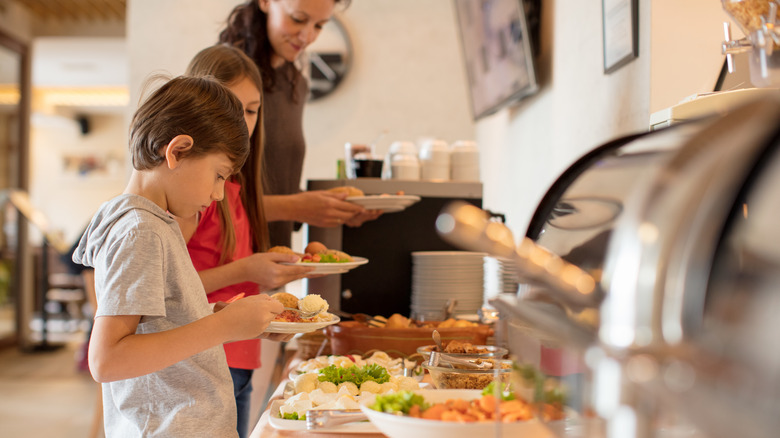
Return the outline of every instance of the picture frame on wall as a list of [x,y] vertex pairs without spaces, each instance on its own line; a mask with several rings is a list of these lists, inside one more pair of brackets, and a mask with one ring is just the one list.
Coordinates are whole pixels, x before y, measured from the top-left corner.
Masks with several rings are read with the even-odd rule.
[[610,74],[638,57],[638,0],[602,0],[603,46],[604,74]]
[[536,93],[539,89],[535,72],[531,40],[523,0],[454,0],[469,88],[473,119],[477,120],[494,113],[511,104]]

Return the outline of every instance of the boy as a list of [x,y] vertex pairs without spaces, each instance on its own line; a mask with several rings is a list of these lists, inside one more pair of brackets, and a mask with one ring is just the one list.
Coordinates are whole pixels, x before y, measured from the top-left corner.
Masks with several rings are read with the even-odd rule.
[[74,261],[94,268],[98,308],[89,347],[89,366],[94,379],[103,383],[104,421],[106,436],[236,437],[236,410],[231,380],[222,346],[225,342],[258,337],[283,306],[265,294],[240,299],[214,314],[207,301],[202,283],[191,262],[182,234],[173,216],[191,217],[223,197],[225,180],[239,169],[250,151],[242,104],[227,88],[208,78],[178,77],[165,84],[144,102],[132,119],[130,149],[134,169],[124,193],[102,205],[85,232],[73,256]]

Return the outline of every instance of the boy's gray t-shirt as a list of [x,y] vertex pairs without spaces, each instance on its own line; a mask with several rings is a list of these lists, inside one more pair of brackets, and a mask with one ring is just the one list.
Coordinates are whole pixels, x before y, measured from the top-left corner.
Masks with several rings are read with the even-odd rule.
[[[95,318],[116,315],[141,315],[137,333],[156,333],[185,325],[206,316],[212,312],[200,279],[192,264],[178,225],[173,218],[151,201],[141,196],[125,194],[103,204],[86,230],[73,256],[73,261],[95,268],[95,284],[98,306]],[[216,346],[159,371],[144,376],[103,384],[104,421],[107,436],[128,437],[155,436],[184,437],[189,436],[236,437],[236,408],[231,378],[222,346]]]

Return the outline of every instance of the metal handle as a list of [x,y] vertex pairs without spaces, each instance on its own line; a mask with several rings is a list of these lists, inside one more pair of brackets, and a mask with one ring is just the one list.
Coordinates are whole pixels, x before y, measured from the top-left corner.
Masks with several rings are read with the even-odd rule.
[[367,416],[360,410],[348,409],[342,410],[308,410],[306,413],[306,425],[309,430],[328,427],[359,421],[367,420]]
[[725,41],[723,45],[723,51],[726,55],[727,64],[728,72],[733,74],[734,70],[734,66],[733,55],[728,51],[728,45],[731,40],[730,23],[728,22],[723,22],[724,29]]
[[519,275],[528,282],[547,286],[548,293],[573,309],[579,309],[598,306],[603,296],[594,278],[589,274],[526,237],[515,248],[514,239],[510,230],[504,224],[488,221],[483,210],[464,202],[457,201],[448,205],[438,217],[436,223],[437,230],[443,238],[454,244],[470,250],[481,251],[500,257],[512,259],[518,267]]

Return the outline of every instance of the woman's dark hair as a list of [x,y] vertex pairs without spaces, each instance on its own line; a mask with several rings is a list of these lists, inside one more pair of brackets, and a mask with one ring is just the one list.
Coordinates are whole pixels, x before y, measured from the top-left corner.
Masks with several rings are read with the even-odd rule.
[[[254,251],[266,251],[270,245],[269,234],[263,206],[263,166],[262,162],[264,141],[263,104],[263,84],[257,66],[246,54],[237,48],[224,44],[219,44],[202,50],[192,59],[187,69],[187,75],[211,75],[223,84],[229,87],[245,78],[250,80],[257,88],[260,94],[261,103],[254,131],[250,139],[250,152],[248,160],[236,176],[241,188],[241,198],[249,220],[252,233]],[[218,209],[222,231],[222,248],[221,263],[231,261],[235,248],[235,236],[231,219],[228,198],[224,197],[218,204]]]
[[163,151],[173,138],[179,135],[188,135],[193,138],[193,147],[181,154],[181,158],[196,158],[219,152],[225,153],[234,165],[234,171],[238,171],[243,165],[249,154],[249,139],[241,102],[232,92],[213,78],[181,76],[171,79],[151,94],[140,106],[134,115],[131,124],[129,145],[133,167],[137,170],[146,170],[155,168],[165,161]]
[[[261,10],[257,0],[249,0],[233,8],[227,20],[227,26],[219,33],[219,42],[229,44],[242,50],[254,61],[260,70],[264,86],[266,91],[273,90],[275,85],[274,69],[271,65],[271,56],[273,52],[268,36],[267,21],[267,14]],[[345,9],[349,4],[351,0],[333,0],[335,4],[342,5]],[[295,81],[297,76],[291,73],[288,76],[293,84],[293,92],[295,89]],[[295,68],[289,62],[287,68]]]

